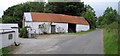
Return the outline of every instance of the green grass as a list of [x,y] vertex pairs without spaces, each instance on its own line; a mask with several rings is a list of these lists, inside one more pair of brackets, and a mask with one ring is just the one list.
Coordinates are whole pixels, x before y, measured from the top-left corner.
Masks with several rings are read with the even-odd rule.
[[9,48],[3,48],[2,50],[3,54],[8,54],[10,52]]
[[112,32],[116,30],[108,31],[104,29],[103,33],[104,31],[104,50],[105,54],[118,54],[118,39],[117,35],[114,34],[116,33]]
[[2,19],[0,17],[0,23],[2,23]]
[[9,48],[5,47],[7,48],[4,48],[0,49],[0,54],[4,54],[1,56],[8,56],[6,55],[10,52]]
[[95,30],[91,30],[91,29],[87,31],[83,31],[74,33],[75,34],[85,34],[93,31]]
[[2,55],[2,49],[0,49],[0,56]]

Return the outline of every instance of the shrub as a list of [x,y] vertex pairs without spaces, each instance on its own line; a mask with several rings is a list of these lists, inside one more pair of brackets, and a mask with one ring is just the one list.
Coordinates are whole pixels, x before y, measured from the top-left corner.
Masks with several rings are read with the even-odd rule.
[[23,28],[19,30],[21,31],[20,32],[19,36],[22,38],[28,38],[28,33],[27,28]]
[[108,54],[118,54],[118,44],[119,46],[118,39],[119,39],[118,36],[118,22],[114,22],[112,23],[108,25],[107,24],[104,30],[104,41],[105,53]]

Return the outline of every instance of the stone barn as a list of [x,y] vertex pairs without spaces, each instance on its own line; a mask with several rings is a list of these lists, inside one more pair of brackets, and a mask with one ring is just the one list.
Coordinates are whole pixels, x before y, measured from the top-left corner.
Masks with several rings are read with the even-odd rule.
[[61,14],[46,13],[29,12],[25,12],[23,18],[23,27],[29,27],[28,31],[32,34],[36,34],[49,33],[63,33],[74,32],[85,31],[89,30],[90,27],[89,24],[83,17],[73,16]]

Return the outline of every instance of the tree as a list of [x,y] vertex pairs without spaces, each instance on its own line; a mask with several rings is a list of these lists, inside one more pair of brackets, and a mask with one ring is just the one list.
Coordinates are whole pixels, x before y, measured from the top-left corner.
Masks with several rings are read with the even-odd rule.
[[47,12],[55,13],[59,14],[63,14],[76,16],[80,16],[82,14],[80,14],[83,10],[84,12],[84,3],[82,2],[48,2],[47,6],[46,4],[47,10]]
[[6,19],[2,20],[2,22],[7,23],[17,23],[18,21],[19,20],[15,17],[9,16],[4,15],[3,19],[4,18]]
[[48,2],[80,2],[82,0],[48,0]]
[[66,2],[68,3],[64,2],[50,2],[47,4],[44,3],[46,2],[26,2],[26,3],[14,5],[15,6],[9,7],[5,12],[4,10],[4,15],[2,17],[3,19],[3,23],[18,23],[19,27],[22,27],[22,21],[24,12],[45,12],[54,13],[63,14],[76,16],[80,16],[82,11],[84,11],[85,7],[84,9],[84,3],[82,2]]
[[118,22],[119,21],[118,16],[118,14],[116,10],[111,7],[108,7],[104,12],[102,16],[100,17],[99,18],[99,23],[101,27],[105,27],[105,26],[110,24],[114,22]]
[[97,18],[96,17],[95,12],[91,6],[87,5],[85,5],[85,11],[82,12],[82,15],[85,19],[86,17],[86,19],[89,23],[90,24],[90,28],[93,29],[96,27],[96,22]]
[[25,28],[21,28],[19,36],[22,38],[28,38],[28,32],[26,26]]
[[15,5],[11,7],[9,7],[5,12],[4,10],[4,15],[2,16],[3,20],[2,18],[3,22],[4,23],[18,23],[19,27],[22,27],[22,21],[24,12],[44,12],[44,4],[46,3],[42,2],[26,2],[26,3]]
[[2,23],[2,18],[0,18],[0,23]]

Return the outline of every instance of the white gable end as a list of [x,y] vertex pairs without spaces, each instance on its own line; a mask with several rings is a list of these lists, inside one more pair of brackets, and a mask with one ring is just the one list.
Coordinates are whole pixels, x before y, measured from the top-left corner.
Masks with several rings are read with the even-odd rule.
[[26,12],[25,11],[24,16],[25,21],[32,21],[31,13],[30,12]]

